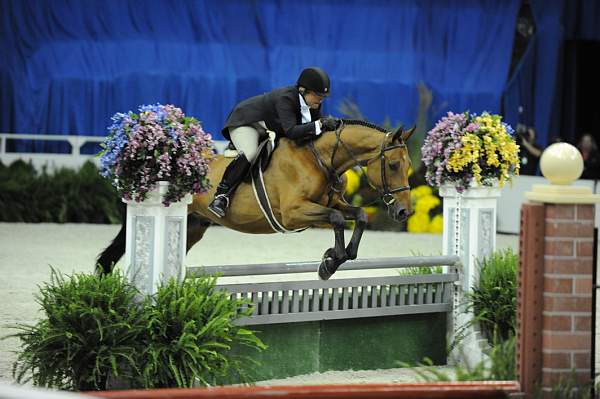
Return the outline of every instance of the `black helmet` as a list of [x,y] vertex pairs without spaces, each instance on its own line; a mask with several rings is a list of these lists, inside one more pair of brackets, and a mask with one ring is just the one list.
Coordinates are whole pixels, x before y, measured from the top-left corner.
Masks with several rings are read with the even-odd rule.
[[308,90],[313,91],[320,95],[326,96],[330,94],[330,80],[326,72],[320,68],[316,67],[310,67],[304,69],[301,73],[297,81],[297,85],[305,88]]

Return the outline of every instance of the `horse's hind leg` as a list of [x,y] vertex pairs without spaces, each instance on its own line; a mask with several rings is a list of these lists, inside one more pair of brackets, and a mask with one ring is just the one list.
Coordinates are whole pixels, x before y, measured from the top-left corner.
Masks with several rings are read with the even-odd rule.
[[187,232],[186,249],[186,253],[190,250],[192,246],[202,239],[205,232],[210,227],[211,223],[208,219],[206,219],[195,213],[188,214],[187,223]]
[[114,266],[125,253],[126,239],[126,224],[124,221],[117,235],[109,245],[103,251],[97,258],[95,269],[98,274],[107,274],[111,273]]

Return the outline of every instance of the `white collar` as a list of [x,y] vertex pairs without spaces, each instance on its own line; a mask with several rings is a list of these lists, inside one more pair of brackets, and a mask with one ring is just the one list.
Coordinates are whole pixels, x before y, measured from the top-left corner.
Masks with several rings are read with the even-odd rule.
[[310,108],[307,104],[304,98],[300,93],[299,95],[300,103],[300,107],[303,108]]

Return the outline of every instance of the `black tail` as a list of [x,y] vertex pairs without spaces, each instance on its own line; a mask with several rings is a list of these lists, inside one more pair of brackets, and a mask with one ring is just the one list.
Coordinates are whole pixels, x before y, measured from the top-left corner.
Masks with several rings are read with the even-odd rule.
[[119,209],[121,214],[122,224],[121,228],[117,235],[110,244],[98,257],[96,263],[96,271],[100,274],[110,274],[114,266],[125,253],[126,243],[126,206],[121,202]]

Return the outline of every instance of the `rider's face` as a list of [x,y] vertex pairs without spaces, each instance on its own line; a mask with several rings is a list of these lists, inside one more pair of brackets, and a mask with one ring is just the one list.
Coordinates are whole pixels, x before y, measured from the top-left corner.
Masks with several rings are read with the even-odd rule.
[[304,98],[307,104],[310,108],[317,109],[324,100],[327,97],[311,91],[307,91],[304,96]]

